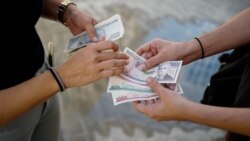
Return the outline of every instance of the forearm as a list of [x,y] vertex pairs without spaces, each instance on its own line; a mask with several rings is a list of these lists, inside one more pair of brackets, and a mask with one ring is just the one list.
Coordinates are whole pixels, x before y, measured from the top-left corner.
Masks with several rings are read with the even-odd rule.
[[53,77],[50,73],[51,72],[46,72],[36,77],[23,83],[13,87],[3,90],[0,91],[0,125],[4,124],[13,119],[32,108],[33,107],[38,104],[41,103],[56,93],[59,89],[58,85]]
[[[198,37],[202,43],[204,48],[204,52],[206,57],[209,56],[228,50],[237,48],[250,43],[250,32],[249,28],[250,22],[250,8],[248,8],[234,17],[226,23],[220,26],[214,30]],[[191,40],[193,41],[188,42],[188,46],[189,50],[188,55],[193,58],[192,62],[193,61],[198,59],[201,58],[201,50],[196,40]]]
[[188,105],[190,110],[186,115],[186,120],[197,123],[202,124],[209,126],[227,130],[233,132],[245,135],[250,136],[250,123],[249,119],[250,115],[250,108],[225,108],[212,106],[204,105],[196,103],[191,103]]

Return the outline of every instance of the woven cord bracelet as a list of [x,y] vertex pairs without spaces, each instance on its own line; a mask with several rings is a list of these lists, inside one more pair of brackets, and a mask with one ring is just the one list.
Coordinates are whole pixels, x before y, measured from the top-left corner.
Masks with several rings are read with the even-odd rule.
[[62,80],[56,71],[53,67],[50,67],[48,68],[51,73],[57,82],[59,86],[61,92],[64,92],[66,89],[64,85]]
[[198,39],[200,38],[195,37],[194,40],[195,38],[198,42],[200,46],[202,54],[201,58],[202,60],[205,56],[204,49],[202,44],[200,40]]

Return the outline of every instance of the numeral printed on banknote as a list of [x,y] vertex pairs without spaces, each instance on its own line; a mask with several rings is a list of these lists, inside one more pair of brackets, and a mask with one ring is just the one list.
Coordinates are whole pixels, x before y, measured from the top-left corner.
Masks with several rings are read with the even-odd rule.
[[[119,15],[115,15],[110,18],[99,23],[95,26],[96,33],[98,38],[101,37],[105,37],[106,40],[110,40],[114,41],[124,36],[124,27],[120,16]],[[88,36],[86,31],[84,32],[79,34],[69,39],[66,47],[64,51],[67,53],[69,53],[80,48],[85,46],[92,42]]]

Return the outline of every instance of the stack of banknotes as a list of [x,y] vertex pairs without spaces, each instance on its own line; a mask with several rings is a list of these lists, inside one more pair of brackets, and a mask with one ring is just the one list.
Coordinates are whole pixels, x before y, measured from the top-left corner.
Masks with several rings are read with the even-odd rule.
[[[96,33],[98,38],[101,37],[105,37],[106,40],[109,40],[114,41],[124,36],[124,28],[120,15],[115,15],[101,22],[96,25],[95,26]],[[72,37],[68,40],[68,42],[66,47],[63,52],[70,53],[80,48],[84,47],[90,43],[92,42],[88,36],[86,31]]]
[[179,83],[177,82],[180,71],[182,65],[182,61],[168,61],[161,63],[154,67],[146,71],[142,71],[138,68],[145,60],[144,58],[138,55],[133,51],[130,49],[126,47],[123,52],[127,54],[129,57],[129,63],[126,67],[126,72],[123,74],[119,76],[114,76],[109,78],[107,92],[112,94],[112,96],[113,102],[115,106],[124,103],[133,101],[157,99],[158,97],[151,89],[148,85],[147,87],[146,79],[149,77],[152,77],[164,86],[175,91],[176,91],[182,95],[183,91]]

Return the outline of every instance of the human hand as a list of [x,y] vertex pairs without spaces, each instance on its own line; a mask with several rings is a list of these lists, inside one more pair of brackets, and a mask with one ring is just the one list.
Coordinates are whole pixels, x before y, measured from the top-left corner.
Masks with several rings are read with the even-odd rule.
[[137,54],[144,57],[146,60],[147,58],[146,62],[139,67],[140,68],[143,70],[145,70],[149,69],[158,64],[165,61],[176,60],[182,60],[184,61],[183,64],[186,64],[190,62],[191,61],[190,58],[187,57],[188,47],[186,47],[190,44],[183,42],[175,42],[159,39],[155,39],[139,47],[136,51]]
[[188,108],[188,104],[190,104],[190,101],[189,101],[183,97],[178,93],[167,88],[165,88],[154,80],[153,78],[148,78],[147,80],[148,86],[160,97],[156,100],[151,100],[145,101],[144,105],[143,103],[139,101],[133,102],[133,105],[136,110],[148,116],[149,117],[158,121],[166,120],[184,120],[186,113],[189,109]]
[[98,23],[97,22],[93,17],[89,16],[86,12],[82,11],[74,6],[75,5],[70,5],[67,9],[66,13],[65,14],[65,22],[67,26],[74,36],[84,31],[86,31],[88,35],[93,42],[97,42],[98,41],[95,30],[94,25]]
[[[62,78],[64,84],[67,88],[72,87],[86,85],[100,79],[106,78],[111,76],[118,75],[124,72],[124,68],[128,63],[128,58],[126,54],[117,52],[119,48],[114,42],[108,41],[99,41],[101,42],[91,44],[84,48],[80,49],[67,61],[57,69],[57,70],[59,74]],[[111,51],[106,51],[108,50],[113,50]]]

